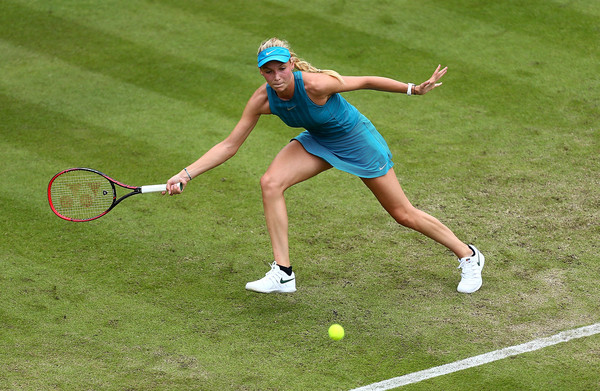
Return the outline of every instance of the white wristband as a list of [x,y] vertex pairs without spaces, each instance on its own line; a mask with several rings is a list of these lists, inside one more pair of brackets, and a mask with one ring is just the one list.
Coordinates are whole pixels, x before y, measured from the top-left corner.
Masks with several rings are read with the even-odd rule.
[[413,95],[412,94],[413,87],[416,85],[412,83],[408,83],[407,94],[409,96]]

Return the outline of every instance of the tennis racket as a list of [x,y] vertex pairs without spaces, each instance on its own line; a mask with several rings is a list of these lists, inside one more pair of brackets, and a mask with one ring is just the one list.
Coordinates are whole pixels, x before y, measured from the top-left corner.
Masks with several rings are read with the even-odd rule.
[[[123,200],[137,194],[166,191],[166,184],[143,186],[139,187],[126,185],[96,170],[88,168],[71,168],[57,173],[50,181],[48,187],[48,198],[51,209],[60,218],[75,222],[85,222],[97,219],[105,215]],[[118,198],[116,185],[132,191]]]

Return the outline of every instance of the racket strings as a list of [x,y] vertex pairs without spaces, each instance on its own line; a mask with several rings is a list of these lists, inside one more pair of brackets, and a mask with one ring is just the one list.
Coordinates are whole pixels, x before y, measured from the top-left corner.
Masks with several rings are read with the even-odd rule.
[[55,178],[51,186],[50,192],[52,205],[56,212],[61,215],[68,218],[78,220],[84,220],[93,218],[107,211],[111,206],[115,197],[113,186],[109,181],[100,175],[89,171],[76,170],[63,173]]

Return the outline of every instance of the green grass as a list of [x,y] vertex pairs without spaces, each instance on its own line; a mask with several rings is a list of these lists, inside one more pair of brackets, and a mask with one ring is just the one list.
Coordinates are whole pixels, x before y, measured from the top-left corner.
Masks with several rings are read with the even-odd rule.
[[[346,390],[598,322],[600,205],[599,80],[597,73],[600,6],[593,0],[476,2],[467,0],[393,1],[216,2],[183,0],[77,1],[6,0],[0,3],[0,153],[2,157],[0,206],[0,390],[93,389],[144,390]],[[299,289],[294,295],[257,295],[244,291],[244,284],[265,272],[272,256],[262,214],[259,179],[274,156],[298,131],[287,128],[277,118],[264,118],[234,159],[195,180],[181,197],[146,196],[128,200],[101,220],[80,225],[55,218],[46,202],[48,179],[65,167],[90,166],[130,184],[161,183],[230,133],[248,98],[263,81],[255,67],[256,48],[263,39],[276,35],[289,40],[297,53],[320,68],[332,68],[343,74],[377,74],[415,82],[425,80],[439,63],[450,66],[442,87],[427,96],[415,98],[365,91],[344,95],[375,123],[391,147],[401,182],[412,203],[436,216],[466,241],[475,243],[486,255],[483,289],[470,296],[455,293],[459,272],[447,249],[395,224],[358,179],[333,169],[288,191],[291,252]],[[404,387],[408,389],[478,390],[483,389],[598,389],[600,338],[593,336]],[[327,338],[329,324],[342,323],[347,336],[337,343]]]

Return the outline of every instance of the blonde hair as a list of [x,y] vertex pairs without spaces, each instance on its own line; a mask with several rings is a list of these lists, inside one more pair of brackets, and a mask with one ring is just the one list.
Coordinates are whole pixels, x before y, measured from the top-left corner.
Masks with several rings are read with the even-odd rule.
[[338,72],[331,70],[325,70],[319,69],[315,67],[305,60],[299,58],[294,52],[287,41],[274,37],[269,39],[262,42],[258,49],[258,53],[257,54],[268,48],[275,47],[281,47],[285,48],[289,50],[291,55],[291,59],[294,65],[294,68],[301,71],[313,73],[322,73],[333,77],[340,81],[343,85],[344,82],[341,76]]

